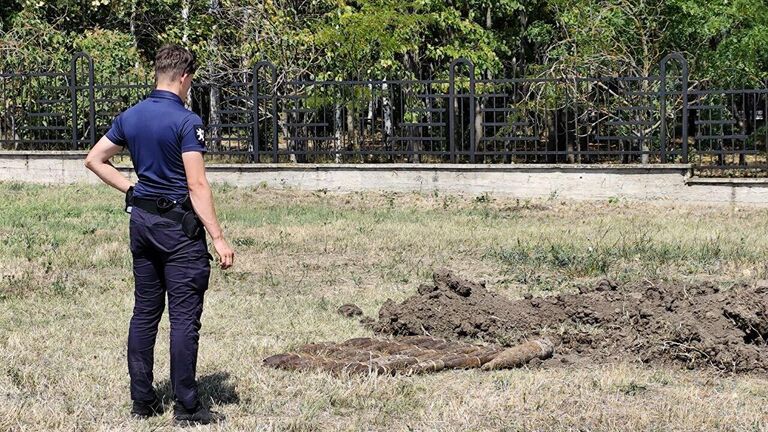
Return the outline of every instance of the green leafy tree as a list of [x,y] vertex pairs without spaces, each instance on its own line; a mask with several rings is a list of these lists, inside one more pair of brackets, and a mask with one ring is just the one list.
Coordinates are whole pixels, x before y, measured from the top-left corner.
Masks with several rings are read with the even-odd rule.
[[669,48],[686,52],[694,78],[711,81],[716,86],[764,85],[768,74],[768,3],[761,0],[671,0],[669,4],[670,10],[670,44]]

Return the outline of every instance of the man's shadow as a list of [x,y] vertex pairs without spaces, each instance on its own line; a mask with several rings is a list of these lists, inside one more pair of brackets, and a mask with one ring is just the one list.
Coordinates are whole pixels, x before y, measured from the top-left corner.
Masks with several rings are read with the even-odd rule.
[[[240,398],[235,389],[234,385],[230,380],[230,374],[227,372],[217,372],[198,377],[198,390],[200,400],[206,405],[211,402],[217,405],[222,405],[235,404],[240,402]],[[173,393],[169,378],[157,383],[156,392],[166,407],[172,407],[174,402],[173,397]]]

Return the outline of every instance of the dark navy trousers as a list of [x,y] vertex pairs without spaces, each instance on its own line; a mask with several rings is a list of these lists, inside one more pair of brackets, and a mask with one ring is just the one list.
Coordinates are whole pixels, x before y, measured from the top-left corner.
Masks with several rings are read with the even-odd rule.
[[170,372],[172,389],[176,400],[188,409],[194,409],[198,401],[196,373],[199,334],[204,295],[208,287],[210,271],[210,261],[204,231],[198,238],[190,239],[182,231],[179,223],[134,207],[131,214],[130,227],[130,247],[133,258],[133,269],[135,280],[135,303],[128,336],[128,365],[131,383],[131,399],[137,401],[149,401],[154,398],[153,381],[154,348],[158,327],[165,305],[165,296],[167,292],[170,326]]

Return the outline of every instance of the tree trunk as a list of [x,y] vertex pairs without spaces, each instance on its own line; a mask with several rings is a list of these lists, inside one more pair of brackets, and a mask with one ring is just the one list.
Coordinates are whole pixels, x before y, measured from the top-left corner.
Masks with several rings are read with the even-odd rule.
[[[521,53],[519,60],[520,66],[523,71],[526,69],[526,58],[525,53],[529,51],[529,40],[525,37],[520,37],[519,40],[519,48],[518,52]],[[527,8],[521,8],[516,12],[520,15],[518,17],[520,29],[528,29],[528,21]]]
[[409,135],[411,138],[409,141],[409,149],[412,153],[411,152],[410,163],[418,163],[421,161],[419,152],[420,154],[422,147],[423,127],[419,126],[409,126],[410,131]]
[[[182,0],[181,19],[182,17],[182,41],[185,46],[188,42],[189,24],[190,0]],[[192,106],[191,88],[190,86],[185,103],[185,107],[189,110],[191,110]]]
[[368,84],[369,98],[367,109],[367,114],[366,119],[361,129],[361,146],[364,145],[370,147],[375,138],[374,119],[375,109],[374,88],[373,84]]
[[[462,115],[461,115],[459,102],[461,98],[456,96],[453,101],[454,118],[454,122],[452,132],[452,139],[454,139],[455,145],[454,149],[456,153],[463,151],[463,141],[459,139],[461,136],[461,132],[463,132],[464,123],[464,119]],[[460,160],[460,157],[457,153],[455,156],[456,163]]]
[[374,107],[373,86],[373,84],[369,84],[370,99],[368,103],[368,107],[367,116],[366,118],[368,123],[372,125],[373,121]]
[[[350,101],[347,110],[347,135],[350,144],[353,151],[359,150],[357,132],[357,128],[355,120],[355,116],[353,103],[354,102]],[[359,162],[364,162],[362,154],[359,154]]]
[[392,116],[392,108],[389,96],[389,85],[388,85],[385,76],[382,86],[382,104],[384,128],[384,132],[383,141],[385,146],[385,150],[390,151],[392,150],[393,129]]
[[477,99],[475,105],[474,122],[473,126],[475,129],[475,140],[474,144],[475,154],[480,148],[480,144],[484,133],[483,120],[483,115],[484,103],[479,99]]
[[186,44],[188,42],[189,26],[190,1],[191,0],[182,0],[181,3],[182,32],[182,42]]
[[[130,32],[133,42],[134,48],[138,51],[138,42],[136,34],[136,24],[137,0],[131,0],[131,9],[130,22],[129,24],[130,28]],[[135,69],[139,69],[140,65],[138,58],[134,65]]]
[[11,119],[11,133],[13,137],[14,141],[14,150],[18,150],[18,148],[20,141],[20,137],[17,133],[17,126],[15,120],[15,119],[12,114]]
[[[244,52],[241,58],[241,67],[243,71],[242,78],[243,83],[248,83],[248,71],[247,73],[248,60],[247,56]],[[250,7],[243,7],[242,28],[246,29],[250,19]],[[258,47],[260,41],[259,26],[255,26],[255,33],[253,37],[255,43]],[[250,37],[247,33],[248,30],[244,30],[245,34],[243,39],[246,39]],[[255,75],[252,79],[256,79]]]
[[334,144],[334,148],[336,151],[334,158],[334,163],[341,163],[341,155],[337,152],[341,150],[342,138],[343,119],[342,112],[341,104],[337,102],[334,107],[334,127],[335,131],[334,134],[335,139]]
[[[286,149],[289,150],[289,159],[291,163],[297,163],[296,156],[291,150],[295,147],[294,146],[290,132],[290,128],[286,126],[289,120],[288,113],[284,111],[280,113],[280,126],[284,140],[286,144]],[[279,143],[275,143],[277,144],[279,149]]]
[[[219,125],[221,124],[219,112],[220,96],[220,89],[214,77],[214,63],[212,59],[212,55],[209,54],[207,63],[209,79],[211,83],[209,90],[209,113],[208,124],[213,126],[209,129],[212,142],[219,150],[223,150],[223,144],[220,139],[221,135]],[[210,54],[218,53],[218,37],[215,32],[210,39]],[[219,4],[218,0],[210,0],[209,13],[215,18],[219,11]]]
[[[483,127],[485,103],[481,99],[477,99],[475,103],[474,123],[475,131],[475,140],[474,147],[476,152],[480,150],[480,146],[484,135],[484,127]],[[486,29],[490,31],[492,27],[492,2],[488,2],[486,12],[485,23]],[[488,81],[492,79],[490,70],[485,70],[485,77]],[[505,142],[505,150],[507,146]]]
[[[641,139],[641,148],[643,152],[641,159],[641,164],[649,164],[649,154],[647,153],[650,149],[647,139]],[[643,94],[649,94],[650,90],[649,84],[647,80],[643,80],[641,83],[641,88],[640,92]],[[666,112],[662,112],[660,116],[666,116]],[[642,101],[635,104],[638,105],[643,105]],[[637,126],[642,129],[644,127],[641,125]]]

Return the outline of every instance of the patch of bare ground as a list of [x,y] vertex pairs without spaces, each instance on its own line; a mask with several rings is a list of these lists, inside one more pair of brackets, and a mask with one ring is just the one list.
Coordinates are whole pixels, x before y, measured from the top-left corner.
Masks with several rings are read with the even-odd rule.
[[724,290],[710,284],[691,285],[642,283],[636,286],[621,287],[609,280],[601,280],[593,287],[581,289],[579,293],[513,300],[486,289],[485,284],[469,281],[444,268],[434,273],[432,284],[422,284],[415,295],[400,303],[389,300],[380,309],[378,322],[373,326],[377,333],[397,335],[429,335],[452,338],[477,338],[504,344],[517,344],[534,337],[549,337],[556,340],[556,356],[544,363],[546,367],[561,362],[576,363],[636,360],[643,363],[662,364],[679,364],[689,368],[711,367],[732,372],[765,372],[768,368],[768,280],[751,285],[740,284]]

